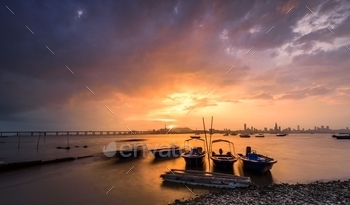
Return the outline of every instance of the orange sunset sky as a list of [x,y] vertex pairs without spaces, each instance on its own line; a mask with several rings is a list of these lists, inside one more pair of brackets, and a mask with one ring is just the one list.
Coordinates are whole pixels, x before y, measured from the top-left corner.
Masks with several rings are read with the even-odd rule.
[[276,121],[281,127],[302,128],[307,129],[323,125],[335,129],[344,128],[350,126],[350,5],[349,1],[98,1],[94,2],[78,1],[45,2],[40,3],[26,2],[11,2],[1,6],[0,19],[1,30],[0,93],[0,130],[127,130],[126,126],[134,130],[160,129],[166,126],[185,127],[202,129],[202,116],[206,119],[207,127],[214,116],[214,129],[243,129],[243,124],[261,129],[265,127],[272,128]]

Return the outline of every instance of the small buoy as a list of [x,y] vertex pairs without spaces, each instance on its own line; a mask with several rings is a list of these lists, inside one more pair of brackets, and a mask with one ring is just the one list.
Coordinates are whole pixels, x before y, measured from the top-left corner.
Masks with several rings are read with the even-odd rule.
[[70,147],[66,147],[65,149],[70,149]]
[[80,146],[75,146],[76,148]]
[[84,148],[87,148],[87,145],[85,145]]
[[58,149],[62,149],[62,147],[58,146],[60,147],[55,147]]

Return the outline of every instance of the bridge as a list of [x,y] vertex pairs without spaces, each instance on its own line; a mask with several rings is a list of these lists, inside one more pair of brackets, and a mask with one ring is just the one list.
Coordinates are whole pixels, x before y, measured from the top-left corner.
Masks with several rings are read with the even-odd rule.
[[51,135],[57,135],[55,136],[62,135],[111,135],[131,135],[150,134],[161,134],[156,131],[129,131],[131,130],[125,131],[82,131],[80,130],[76,131],[72,130],[74,131],[0,131],[0,137],[3,136],[18,136],[31,135],[29,136],[38,135],[44,135],[42,136]]

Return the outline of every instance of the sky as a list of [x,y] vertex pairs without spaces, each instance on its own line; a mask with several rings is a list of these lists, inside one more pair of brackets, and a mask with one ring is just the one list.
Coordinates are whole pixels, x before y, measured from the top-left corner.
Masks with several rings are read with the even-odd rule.
[[286,127],[311,129],[323,125],[335,129],[350,127],[350,1],[233,1],[207,1],[203,0],[187,1],[176,0],[140,1],[127,0],[79,1],[5,1],[0,2],[0,130],[128,130],[146,130],[167,127],[185,127],[203,129],[203,117],[208,128],[212,116],[214,129],[243,129],[243,123],[260,129],[273,127],[276,122],[282,129]]

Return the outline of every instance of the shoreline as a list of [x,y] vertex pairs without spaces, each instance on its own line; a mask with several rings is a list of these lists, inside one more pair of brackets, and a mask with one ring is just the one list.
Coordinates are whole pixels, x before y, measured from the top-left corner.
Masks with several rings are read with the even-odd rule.
[[350,204],[350,179],[342,181],[339,180],[335,181],[318,181],[302,184],[299,183],[295,184],[289,184],[285,183],[259,186],[253,185],[246,188],[227,189],[216,191],[211,191],[208,193],[191,198],[182,200],[178,199],[172,202],[168,203],[168,205],[195,205],[199,204],[212,205],[221,204],[226,205],[230,204],[235,205],[245,205],[286,204],[342,204],[346,205]]

